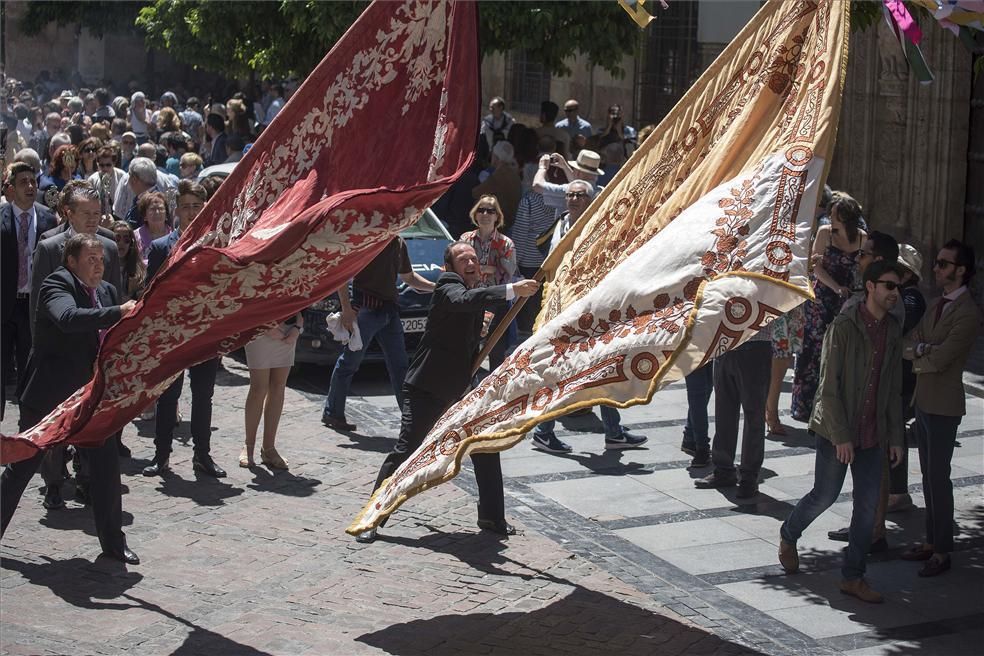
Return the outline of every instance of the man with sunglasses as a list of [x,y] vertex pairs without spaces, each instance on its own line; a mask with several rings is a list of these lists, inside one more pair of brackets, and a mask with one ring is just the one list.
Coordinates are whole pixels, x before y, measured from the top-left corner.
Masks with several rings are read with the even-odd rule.
[[971,247],[957,240],[950,240],[940,250],[933,267],[936,284],[943,290],[943,296],[930,305],[920,322],[905,341],[905,357],[912,360],[916,381],[914,396],[924,494],[926,503],[926,537],[924,543],[903,553],[903,560],[926,561],[919,576],[935,576],[951,569],[950,553],[953,549],[953,497],[950,468],[958,427],[966,410],[962,373],[970,352],[981,329],[982,314],[968,291],[968,285],[975,272],[975,255]]
[[110,146],[105,146],[98,150],[96,162],[98,169],[85,180],[100,192],[102,211],[105,220],[107,214],[112,220],[112,208],[118,186],[127,173],[116,166],[117,162],[117,150]]
[[590,123],[579,115],[579,102],[575,99],[570,99],[565,102],[564,107],[565,118],[556,123],[555,127],[565,130],[570,136],[572,143],[577,143],[578,147],[583,146],[585,140],[592,136],[592,127]]
[[902,325],[890,311],[898,303],[903,272],[896,261],[881,260],[870,264],[864,272],[865,300],[838,315],[830,325],[824,337],[819,386],[809,426],[816,435],[815,481],[812,490],[800,500],[780,529],[779,562],[787,573],[798,572],[799,564],[796,542],[809,525],[838,499],[849,465],[853,481],[853,513],[842,570],[841,591],[870,603],[882,603],[883,596],[870,588],[864,579],[866,555],[870,546],[881,481],[882,462],[887,450],[893,467],[901,461],[902,444],[901,393]]

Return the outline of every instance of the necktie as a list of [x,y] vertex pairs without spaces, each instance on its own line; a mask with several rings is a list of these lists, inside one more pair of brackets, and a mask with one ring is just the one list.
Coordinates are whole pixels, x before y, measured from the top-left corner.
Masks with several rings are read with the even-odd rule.
[[950,302],[950,299],[943,297],[937,307],[935,315],[934,326],[938,323],[942,315],[945,305]]
[[[87,288],[90,300],[93,308],[97,308],[101,306],[98,300],[95,288]],[[98,337],[99,335],[100,346],[105,336],[106,330],[107,329],[99,330]]]
[[18,232],[19,265],[18,270],[18,290],[25,288],[28,283],[28,256],[29,258],[28,248],[29,213],[23,212],[19,215]]

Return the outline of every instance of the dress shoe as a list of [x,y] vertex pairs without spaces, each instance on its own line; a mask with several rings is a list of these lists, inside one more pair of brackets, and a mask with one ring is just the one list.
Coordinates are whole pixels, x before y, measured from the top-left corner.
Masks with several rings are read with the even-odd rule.
[[939,558],[934,556],[927,560],[924,566],[918,571],[918,576],[923,577],[933,577],[948,571],[951,567],[951,558],[948,556]]
[[52,485],[47,488],[43,502],[43,506],[45,509],[52,510],[60,509],[65,507],[65,503],[60,493],[60,488]]
[[786,541],[780,537],[779,551],[778,553],[779,561],[785,572],[789,574],[795,573],[799,571],[799,557],[795,544]]
[[110,558],[123,562],[127,564],[136,565],[140,563],[139,557],[129,547],[125,546],[119,551],[104,551],[103,554]]
[[708,449],[697,449],[694,453],[693,457],[688,469],[697,469],[705,467],[710,464],[710,454]]
[[888,551],[889,547],[887,541],[887,540],[884,536],[880,538],[871,542],[868,550],[868,554],[881,553]]
[[835,530],[828,531],[828,537],[830,540],[842,542],[849,542],[849,527],[845,527]]
[[356,537],[356,541],[360,543],[371,543],[375,541],[377,537],[377,529],[369,529],[360,533]]
[[206,454],[193,457],[193,466],[194,470],[201,472],[213,477],[218,478],[226,477],[227,473],[213,461],[210,455]]
[[483,519],[479,519],[477,523],[478,527],[483,530],[487,530],[504,536],[516,535],[516,528],[503,519],[497,520]]
[[356,430],[356,425],[348,422],[344,417],[340,418],[324,414],[322,417],[322,423],[327,427],[337,431],[346,431],[351,432]]
[[91,499],[87,486],[77,482],[74,497],[76,501],[85,505],[90,505]]
[[168,457],[161,457],[155,456],[150,465],[146,466],[142,471],[143,476],[155,476],[162,475],[170,470]]
[[928,560],[932,557],[933,553],[932,549],[926,549],[921,545],[909,549],[900,554],[900,559],[908,561],[924,561]]
[[687,437],[684,437],[681,443],[680,450],[686,454],[691,456],[695,456],[697,451],[697,447],[695,442],[691,439],[688,440]]
[[758,486],[757,482],[751,481],[742,481],[737,485],[737,490],[735,494],[736,498],[745,499],[754,498],[758,493]]
[[695,487],[699,489],[708,489],[729,487],[733,487],[737,484],[737,480],[735,474],[723,474],[716,471],[705,477],[695,480]]
[[906,493],[901,494],[890,494],[886,509],[886,513],[892,513],[908,511],[915,507],[910,494]]
[[863,601],[870,603],[881,603],[885,600],[882,595],[871,588],[863,578],[852,580],[842,580],[839,586],[842,593],[853,596]]

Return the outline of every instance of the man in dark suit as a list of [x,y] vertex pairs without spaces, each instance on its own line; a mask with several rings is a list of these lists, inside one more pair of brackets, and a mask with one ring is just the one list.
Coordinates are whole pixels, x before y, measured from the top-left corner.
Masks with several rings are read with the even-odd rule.
[[[220,359],[216,357],[190,367],[189,374],[192,396],[191,429],[194,446],[193,466],[195,470],[217,478],[226,477],[226,472],[216,464],[210,455],[210,442],[213,392]],[[148,254],[147,284],[155,276],[167,259],[183,231],[188,227],[204,206],[206,201],[206,190],[200,185],[189,180],[182,180],[178,186],[177,211],[178,225],[171,233],[152,242]],[[155,454],[153,460],[143,471],[144,476],[161,475],[169,470],[169,457],[172,450],[173,434],[176,423],[178,402],[182,389],[184,377],[183,371],[157,401],[155,417]]]
[[[134,300],[120,304],[118,290],[104,281],[103,243],[91,234],[78,234],[69,240],[64,249],[64,265],[47,277],[40,289],[33,347],[20,394],[19,430],[23,432],[31,428],[90,380],[103,332],[136,306]],[[91,448],[80,448],[80,455],[90,480],[89,492],[98,536],[104,554],[131,564],[139,563],[137,556],[128,549],[122,527],[121,478],[115,443],[108,439],[103,446]],[[8,465],[0,476],[0,536],[4,532],[28,483],[44,459],[44,452],[40,451],[29,459]],[[56,473],[42,472],[47,484],[46,501],[59,494],[60,462]]]
[[23,376],[31,346],[30,303],[32,257],[35,246],[40,242],[42,233],[56,226],[55,216],[48,208],[36,202],[37,186],[36,172],[28,163],[16,162],[7,169],[5,182],[11,190],[11,202],[0,208],[0,312],[2,325],[0,343],[0,417],[2,417],[5,404],[5,386],[16,358],[18,376]]
[[[444,412],[467,392],[472,374],[472,367],[482,336],[485,310],[497,303],[535,294],[539,284],[532,280],[482,288],[474,287],[481,281],[481,269],[475,249],[468,242],[453,242],[445,251],[445,270],[436,283],[425,331],[405,379],[400,434],[394,449],[386,458],[378,474],[374,489],[378,488],[421,444],[429,431]],[[479,491],[478,527],[504,535],[515,534],[515,529],[505,521],[501,471],[498,453],[472,454]],[[371,529],[357,536],[358,542],[372,542],[376,536],[376,529]]]
[[62,191],[59,207],[66,220],[67,228],[51,237],[42,240],[35,248],[31,277],[31,325],[34,330],[38,295],[42,283],[46,277],[60,266],[63,259],[62,254],[67,242],[76,234],[93,234],[103,245],[103,253],[105,269],[104,279],[118,291],[122,289],[121,270],[117,246],[114,239],[97,234],[101,217],[100,197],[97,190],[84,181],[73,181],[68,183]]

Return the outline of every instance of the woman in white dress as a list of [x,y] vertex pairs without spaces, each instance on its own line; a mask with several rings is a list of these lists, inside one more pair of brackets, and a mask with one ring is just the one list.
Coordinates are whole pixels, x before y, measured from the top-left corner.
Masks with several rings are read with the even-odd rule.
[[286,322],[282,323],[257,337],[245,347],[247,364],[250,374],[250,384],[245,407],[245,443],[241,453],[239,463],[242,468],[251,467],[255,464],[253,456],[256,438],[261,417],[263,418],[263,434],[259,461],[272,469],[288,469],[289,465],[276,450],[275,441],[283,406],[287,379],[294,362],[296,342],[303,328],[303,317],[298,314]]

